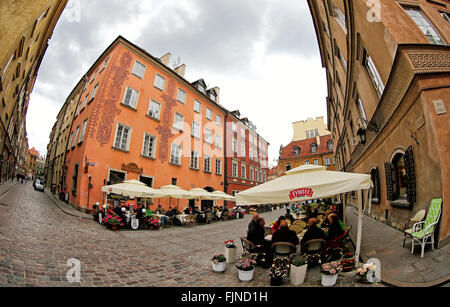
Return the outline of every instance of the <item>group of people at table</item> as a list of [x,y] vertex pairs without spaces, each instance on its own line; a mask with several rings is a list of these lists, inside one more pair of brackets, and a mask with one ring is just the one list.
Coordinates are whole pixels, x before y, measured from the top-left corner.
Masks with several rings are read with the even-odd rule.
[[[243,212],[236,209],[229,210],[228,208],[218,207],[207,207],[204,211],[200,211],[197,207],[193,208],[189,206],[187,207],[181,212],[170,206],[167,211],[163,209],[160,204],[153,212],[148,205],[146,209],[143,204],[137,204],[136,208],[134,204],[124,203],[114,206],[114,209],[108,209],[108,214],[119,217],[123,221],[125,222],[123,228],[131,228],[131,217],[138,219],[142,225],[145,219],[155,218],[159,220],[162,228],[167,227],[170,221],[175,225],[184,225],[186,216],[195,216],[196,222],[199,223],[206,223],[206,213],[212,213],[212,220],[219,220],[223,219],[225,215],[230,215],[231,218],[243,217]],[[96,213],[102,212],[101,208],[97,208]],[[226,211],[228,214],[224,214]]]
[[254,214],[252,219],[248,226],[247,235],[247,240],[257,246],[256,251],[260,251],[266,253],[264,267],[268,267],[272,264],[274,253],[273,244],[277,242],[289,242],[296,246],[300,245],[300,251],[303,252],[306,250],[306,242],[316,239],[322,239],[326,241],[323,250],[332,245],[335,239],[343,236],[345,232],[345,224],[340,220],[339,215],[331,210],[327,210],[324,216],[319,219],[315,213],[307,210],[306,215],[302,220],[307,220],[307,228],[300,233],[290,229],[289,225],[293,225],[295,221],[301,219],[296,219],[290,214],[288,209],[286,216],[280,216],[270,229],[271,235],[267,235],[265,229],[265,220],[257,214]]

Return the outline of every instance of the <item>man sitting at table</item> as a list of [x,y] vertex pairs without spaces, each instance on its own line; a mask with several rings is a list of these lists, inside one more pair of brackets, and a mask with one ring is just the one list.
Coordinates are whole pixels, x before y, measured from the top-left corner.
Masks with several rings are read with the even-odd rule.
[[266,257],[265,262],[263,266],[265,268],[269,268],[272,263],[273,255],[271,251],[271,246],[270,241],[265,240],[265,229],[264,231],[265,220],[262,218],[258,218],[255,222],[254,227],[248,231],[247,238],[249,241],[256,245],[261,245],[255,249],[255,251],[262,252],[266,252]]
[[255,214],[253,214],[252,220],[250,222],[248,226],[248,228],[247,233],[248,233],[256,227],[257,227],[258,223],[259,216],[256,212]]
[[301,245],[302,250],[304,250],[304,243],[311,240],[316,239],[324,239],[326,238],[325,234],[322,229],[320,229],[317,225],[317,219],[313,218],[310,218],[308,222],[308,228],[303,237],[300,243]]
[[296,232],[289,229],[286,220],[281,220],[280,223],[280,229],[274,232],[272,236],[271,245],[274,243],[279,242],[289,242],[295,245],[299,245],[299,240],[297,235]]

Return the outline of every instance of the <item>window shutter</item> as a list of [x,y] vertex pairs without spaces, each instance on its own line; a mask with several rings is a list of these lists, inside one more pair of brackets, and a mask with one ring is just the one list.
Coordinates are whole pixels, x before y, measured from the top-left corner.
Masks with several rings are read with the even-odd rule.
[[408,202],[412,204],[416,202],[416,187],[415,174],[414,161],[412,147],[411,145],[407,150],[405,154],[406,177],[407,179],[407,198]]
[[376,185],[376,197],[379,201],[381,196],[380,189],[380,182],[379,173],[379,169],[377,166],[376,170],[376,174],[375,177],[376,183],[373,184]]
[[393,168],[391,163],[389,162],[385,162],[385,166],[386,184],[387,196],[387,200],[393,200],[393,187],[392,168]]

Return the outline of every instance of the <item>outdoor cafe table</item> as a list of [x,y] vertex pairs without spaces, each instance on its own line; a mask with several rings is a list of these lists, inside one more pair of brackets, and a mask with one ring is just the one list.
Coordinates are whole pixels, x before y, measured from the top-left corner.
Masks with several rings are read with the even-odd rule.
[[180,214],[175,216],[182,224],[186,223],[186,217],[189,215],[185,214]]

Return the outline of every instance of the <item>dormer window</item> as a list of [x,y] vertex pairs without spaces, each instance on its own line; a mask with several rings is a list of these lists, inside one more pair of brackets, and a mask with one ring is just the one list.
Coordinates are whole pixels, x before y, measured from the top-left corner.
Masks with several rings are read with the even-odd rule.
[[312,145],[311,143],[311,151],[312,153],[316,153],[317,151],[317,144],[313,143]]
[[215,102],[216,102],[216,97],[212,91],[210,94],[211,95],[209,95],[211,100]]
[[203,86],[199,83],[197,83],[197,88],[200,92],[204,93],[205,90]]
[[333,143],[330,139],[327,143],[328,148],[331,152],[333,149]]
[[300,148],[297,146],[295,146],[294,149],[294,154],[295,156],[299,156],[300,152]]

